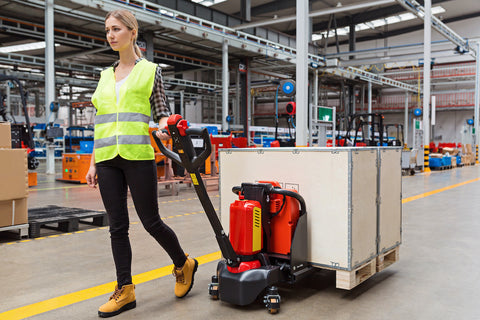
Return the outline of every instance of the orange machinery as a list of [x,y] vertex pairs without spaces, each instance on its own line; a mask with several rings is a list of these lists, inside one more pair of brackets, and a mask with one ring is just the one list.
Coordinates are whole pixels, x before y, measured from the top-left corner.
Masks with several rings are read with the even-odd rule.
[[62,178],[56,180],[77,183],[87,183],[86,178],[90,165],[91,158],[91,154],[83,153],[64,153],[62,160]]

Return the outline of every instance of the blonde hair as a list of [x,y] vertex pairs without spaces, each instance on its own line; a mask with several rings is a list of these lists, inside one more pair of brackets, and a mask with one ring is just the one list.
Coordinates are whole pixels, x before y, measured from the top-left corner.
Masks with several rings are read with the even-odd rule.
[[135,37],[133,41],[134,50],[136,55],[141,58],[143,54],[136,42],[137,42],[138,34],[138,23],[135,17],[130,11],[122,9],[118,9],[120,10],[115,10],[108,12],[105,18],[105,22],[108,18],[112,17],[116,18],[118,20],[123,24],[130,30],[135,30],[136,32]]

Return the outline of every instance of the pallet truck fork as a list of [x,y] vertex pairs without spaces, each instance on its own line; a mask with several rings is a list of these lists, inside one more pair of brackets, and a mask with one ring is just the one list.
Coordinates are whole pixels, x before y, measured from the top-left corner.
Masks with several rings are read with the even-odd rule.
[[[171,115],[166,124],[177,153],[167,149],[156,135],[156,131],[151,133],[162,153],[186,169],[190,176],[196,192],[212,227],[224,259],[217,264],[217,273],[212,278],[212,282],[209,286],[209,293],[212,298],[242,306],[250,304],[263,294],[263,300],[269,312],[273,314],[279,311],[281,299],[276,286],[282,283],[293,283],[309,275],[313,268],[307,261],[307,231],[306,208],[304,200],[298,193],[291,190],[280,189],[278,183],[269,181],[254,183],[244,183],[231,189],[240,198],[230,206],[230,214],[236,214],[236,220],[230,220],[230,238],[225,232],[211,202],[200,174],[199,169],[211,152],[211,143],[207,128],[189,128],[187,122],[179,115]],[[190,136],[200,136],[204,143],[204,150],[197,156]],[[292,212],[292,216],[288,216],[284,213]]]

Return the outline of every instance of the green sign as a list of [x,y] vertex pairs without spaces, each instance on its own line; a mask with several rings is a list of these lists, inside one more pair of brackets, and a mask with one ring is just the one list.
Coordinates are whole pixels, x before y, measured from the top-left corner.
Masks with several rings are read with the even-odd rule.
[[333,121],[333,109],[331,108],[323,107],[319,107],[318,110],[318,119],[321,121]]
[[420,121],[415,119],[414,122],[415,120],[415,129],[420,130],[421,129],[420,126]]

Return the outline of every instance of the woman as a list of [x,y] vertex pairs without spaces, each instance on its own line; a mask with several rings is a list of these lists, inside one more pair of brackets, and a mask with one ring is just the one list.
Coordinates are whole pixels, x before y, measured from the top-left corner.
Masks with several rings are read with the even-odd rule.
[[[111,48],[119,53],[119,60],[110,67],[103,71],[92,100],[97,110],[95,121],[95,145],[91,163],[86,179],[89,186],[95,188],[97,183],[97,178],[102,199],[109,218],[111,243],[117,278],[117,287],[108,302],[100,307],[98,313],[100,317],[109,317],[136,307],[136,302],[131,273],[132,253],[128,235],[129,223],[127,204],[127,187],[129,188],[138,215],[144,227],[168,253],[174,264],[173,274],[176,278],[175,295],[180,298],[185,296],[192,287],[198,262],[184,253],[175,234],[161,219],[158,212],[156,165],[149,135],[149,124],[152,108],[155,121],[159,121],[160,128],[165,127],[170,111],[166,105],[160,67],[144,59],[136,43],[138,32],[138,24],[132,13],[126,10],[115,10],[107,14],[105,20],[106,37]],[[164,140],[170,137],[164,133],[158,133],[158,137]]]

